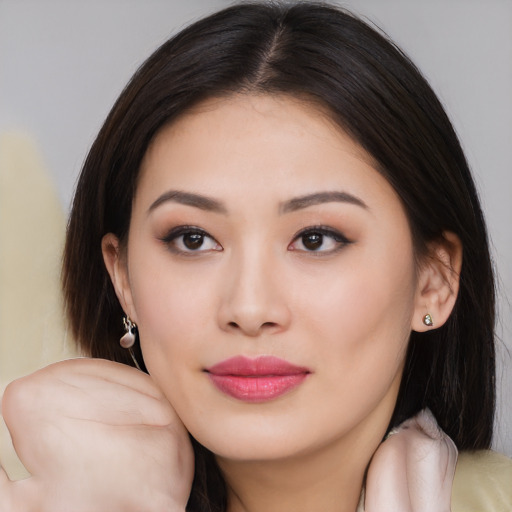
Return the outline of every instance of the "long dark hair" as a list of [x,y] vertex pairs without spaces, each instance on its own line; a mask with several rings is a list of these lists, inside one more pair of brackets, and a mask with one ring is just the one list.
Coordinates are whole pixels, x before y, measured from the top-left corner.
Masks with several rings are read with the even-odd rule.
[[[444,231],[454,232],[463,243],[463,260],[458,297],[452,315],[443,327],[421,334],[412,332],[401,387],[390,428],[424,407],[430,407],[441,426],[462,450],[487,448],[491,440],[495,400],[494,335],[495,289],[486,230],[475,186],[455,132],[435,94],[410,60],[385,36],[344,10],[318,3],[298,2],[290,3],[260,3],[235,5],[193,24],[162,45],[139,69],[114,105],[88,155],[77,188],[68,229],[63,268],[63,283],[67,312],[74,335],[87,354],[132,364],[119,344],[122,312],[102,260],[101,239],[109,231],[126,240],[140,163],[150,142],[161,128],[204,99],[242,93],[286,94],[316,103],[376,160],[378,167],[400,197],[409,219],[416,254],[424,255],[428,242],[442,237]],[[225,510],[226,490],[212,454],[196,443],[196,474],[188,511]]]

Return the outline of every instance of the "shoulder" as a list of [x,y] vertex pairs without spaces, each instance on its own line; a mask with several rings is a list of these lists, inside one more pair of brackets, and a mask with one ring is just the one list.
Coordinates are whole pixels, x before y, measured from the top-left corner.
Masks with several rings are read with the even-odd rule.
[[512,510],[512,459],[492,451],[476,451],[474,452],[460,452],[458,460],[452,490],[452,512],[508,512]]

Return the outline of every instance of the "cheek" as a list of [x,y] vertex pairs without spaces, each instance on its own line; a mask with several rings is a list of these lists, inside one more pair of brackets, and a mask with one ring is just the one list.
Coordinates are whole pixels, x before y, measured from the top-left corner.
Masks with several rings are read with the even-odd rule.
[[386,388],[383,382],[390,383],[401,369],[410,334],[412,316],[414,309],[415,282],[413,261],[406,251],[381,256],[379,262],[371,257],[361,257],[343,269],[342,273],[322,288],[322,300],[314,296],[309,297],[305,310],[310,312],[308,316],[310,335],[326,341],[317,345],[317,354],[320,359],[330,361],[332,385],[351,383],[351,389]]
[[147,262],[143,265],[135,265],[131,277],[131,283],[134,307],[137,314],[141,345],[148,370],[152,367],[159,368],[165,361],[164,372],[172,368],[179,368],[181,364],[194,356],[202,344],[206,342],[205,334],[211,326],[214,296],[214,283],[199,279],[196,272],[191,274],[171,268],[168,262],[159,263],[156,258],[151,262]]
[[402,331],[405,324],[409,329],[414,302],[415,288],[414,269],[412,259],[400,254],[392,253],[376,262],[373,257],[367,257],[363,252],[362,256],[358,254],[353,260],[337,273],[333,272],[331,278],[324,280],[317,293],[308,293],[303,309],[316,312],[309,317],[319,319],[317,323],[347,339],[356,340],[358,344],[365,339],[373,339],[367,335],[372,331],[386,335],[397,330]]

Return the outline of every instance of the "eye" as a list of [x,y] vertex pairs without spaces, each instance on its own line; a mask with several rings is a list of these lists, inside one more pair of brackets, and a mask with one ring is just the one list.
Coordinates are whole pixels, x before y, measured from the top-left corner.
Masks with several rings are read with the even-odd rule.
[[169,247],[169,249],[176,253],[198,253],[212,251],[221,251],[222,248],[218,242],[206,232],[196,227],[190,226],[178,226],[180,227],[173,228],[166,236],[160,239]]
[[326,227],[319,226],[317,227],[313,227],[303,230],[296,235],[293,241],[289,246],[289,250],[296,250],[306,252],[331,253],[340,249],[351,242],[344,235],[337,231]]

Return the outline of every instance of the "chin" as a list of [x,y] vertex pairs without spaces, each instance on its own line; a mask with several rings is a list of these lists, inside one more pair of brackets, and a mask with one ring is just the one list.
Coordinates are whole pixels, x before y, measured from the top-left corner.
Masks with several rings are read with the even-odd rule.
[[304,418],[295,418],[291,415],[272,418],[256,414],[244,417],[223,418],[218,421],[213,418],[203,425],[189,425],[185,424],[192,436],[202,445],[218,457],[229,460],[238,461],[266,462],[281,460],[303,455],[316,450],[329,443],[329,439],[336,437],[333,432],[329,432],[317,425],[305,423]]
[[228,444],[224,442],[215,442],[215,440],[207,440],[206,444],[200,443],[218,458],[238,462],[267,462],[278,461],[295,457],[307,452],[308,450],[303,447],[287,446],[284,444],[282,439],[277,442],[272,442],[268,439],[253,440],[241,439]]

